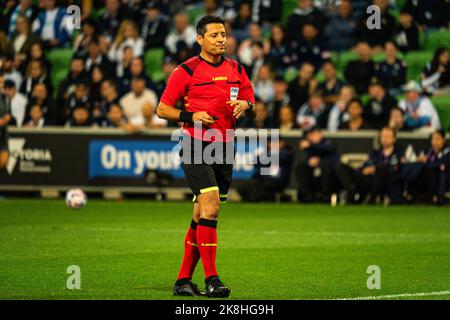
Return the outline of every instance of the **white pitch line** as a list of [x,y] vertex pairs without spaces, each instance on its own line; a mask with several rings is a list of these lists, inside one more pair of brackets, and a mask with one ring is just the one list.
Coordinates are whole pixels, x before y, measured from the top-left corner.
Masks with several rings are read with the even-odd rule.
[[437,292],[430,292],[416,293],[412,293],[396,294],[390,295],[370,296],[362,297],[346,298],[334,299],[337,300],[366,300],[387,299],[395,298],[410,297],[430,296],[449,295],[450,295],[450,291],[439,291]]

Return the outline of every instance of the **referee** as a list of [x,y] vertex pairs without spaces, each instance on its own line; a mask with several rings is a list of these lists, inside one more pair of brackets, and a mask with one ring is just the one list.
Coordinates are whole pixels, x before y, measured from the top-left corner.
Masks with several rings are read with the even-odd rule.
[[[235,128],[236,120],[243,116],[253,117],[254,92],[244,68],[237,62],[223,57],[226,46],[226,31],[224,22],[220,17],[205,16],[196,24],[197,42],[201,48],[201,53],[179,65],[173,72],[162,95],[157,111],[159,117],[167,120],[183,122],[183,139],[181,152],[182,166],[189,185],[194,195],[193,218],[185,238],[184,255],[180,270],[173,291],[174,295],[187,296],[228,297],[231,291],[223,284],[216,269],[217,234],[216,229],[220,202],[225,202],[232,177],[233,163],[224,159],[229,159],[226,151],[233,152],[230,159],[234,159],[234,149],[226,146],[234,143],[234,137],[226,134]],[[211,143],[220,144],[224,151],[213,155],[215,160],[212,164],[201,157],[201,163],[185,160],[188,150],[194,150],[197,145],[201,146],[196,155],[190,154],[190,158],[198,158],[198,152],[202,153]],[[205,293],[200,292],[192,280],[193,271],[201,257],[205,275]],[[186,109],[180,110],[174,107],[177,101],[182,98]],[[211,136],[211,131],[219,134],[214,140]]]
[[4,74],[0,74],[0,171],[6,168],[8,161],[9,157],[8,140],[8,135],[7,126],[12,117],[10,111],[11,113],[10,106],[10,100],[4,93]]

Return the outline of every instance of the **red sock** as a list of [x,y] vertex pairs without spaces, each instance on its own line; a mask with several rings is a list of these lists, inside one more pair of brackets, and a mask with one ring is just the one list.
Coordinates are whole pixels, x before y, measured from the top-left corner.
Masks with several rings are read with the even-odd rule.
[[200,218],[197,229],[197,240],[199,247],[200,254],[205,274],[205,278],[218,275],[216,268],[216,260],[217,238],[216,225],[217,227],[217,221],[213,220],[204,219]]
[[199,260],[200,256],[199,249],[197,243],[197,238],[196,234],[197,224],[193,219],[189,228],[185,238],[185,244],[184,255],[181,267],[178,276],[177,280],[188,278],[192,278],[195,268]]

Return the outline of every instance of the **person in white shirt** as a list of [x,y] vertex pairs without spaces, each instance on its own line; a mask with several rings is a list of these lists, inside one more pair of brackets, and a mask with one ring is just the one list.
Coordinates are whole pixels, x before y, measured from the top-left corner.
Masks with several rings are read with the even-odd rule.
[[132,49],[132,53],[133,57],[138,57],[144,55],[144,43],[143,39],[139,36],[139,32],[137,27],[135,23],[131,20],[126,19],[121,23],[118,31],[114,41],[112,44],[108,53],[108,57],[111,61],[116,62],[121,62],[123,59],[123,53],[124,49],[128,47]]
[[131,91],[122,97],[119,102],[123,109],[125,115],[131,124],[136,126],[145,127],[149,123],[147,118],[149,113],[153,114],[151,121],[156,125],[167,126],[167,121],[156,116],[155,112],[158,102],[158,98],[154,91],[146,88],[146,82],[144,76],[137,76],[132,79],[131,84]]
[[196,41],[196,37],[197,35],[194,27],[189,24],[189,19],[186,13],[177,13],[174,18],[174,25],[175,27],[173,31],[166,37],[165,44],[166,47],[172,55],[176,55],[177,51],[177,46],[178,42],[184,42],[187,48],[191,49]]
[[405,99],[399,102],[399,106],[405,113],[405,122],[411,129],[428,129],[433,131],[441,128],[440,122],[438,114],[431,101],[428,97],[422,95],[422,89],[419,83],[413,80],[412,80],[402,89],[406,90]]
[[9,97],[11,106],[11,114],[15,120],[16,127],[21,127],[24,123],[26,111],[27,101],[28,103],[27,97],[17,92],[17,90],[14,81],[6,80],[4,84],[4,90],[5,94]]

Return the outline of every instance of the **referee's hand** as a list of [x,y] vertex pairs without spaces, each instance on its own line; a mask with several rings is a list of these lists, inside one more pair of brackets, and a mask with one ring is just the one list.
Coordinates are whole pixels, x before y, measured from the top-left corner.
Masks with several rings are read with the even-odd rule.
[[249,106],[247,101],[243,100],[233,100],[225,102],[232,107],[234,107],[233,112],[233,116],[237,119],[238,119],[244,115],[245,115],[246,110],[249,109]]
[[199,121],[203,123],[205,125],[212,125],[215,121],[207,112],[203,111],[199,112],[196,112],[193,114],[192,121]]

